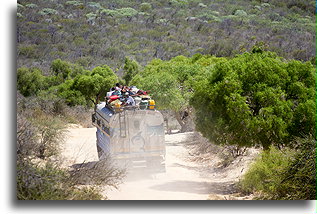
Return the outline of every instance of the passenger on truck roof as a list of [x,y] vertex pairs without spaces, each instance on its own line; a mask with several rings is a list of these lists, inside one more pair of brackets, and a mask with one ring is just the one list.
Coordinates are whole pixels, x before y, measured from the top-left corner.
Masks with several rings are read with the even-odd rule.
[[123,87],[123,86],[118,83],[116,83],[116,85],[115,89],[119,91],[121,91]]
[[148,95],[147,92],[148,91],[138,90],[137,94],[140,95]]
[[121,90],[116,87],[114,93],[113,91],[112,95],[116,95],[121,96]]
[[121,91],[122,96],[124,96],[127,91],[124,87]]
[[123,88],[124,91],[129,93],[129,96],[133,96],[131,97],[137,96],[135,92],[132,91],[129,87],[125,86],[124,90]]
[[108,93],[107,91],[106,98],[109,98],[115,90],[115,87],[112,87]]
[[139,90],[137,87],[133,86],[130,88],[130,90],[132,93],[137,94],[137,93]]
[[123,89],[128,90],[129,90],[131,89],[127,86],[123,86]]
[[125,100],[125,101],[124,105],[128,105],[135,106],[136,105],[135,101],[129,94],[129,92],[127,92],[124,94]]

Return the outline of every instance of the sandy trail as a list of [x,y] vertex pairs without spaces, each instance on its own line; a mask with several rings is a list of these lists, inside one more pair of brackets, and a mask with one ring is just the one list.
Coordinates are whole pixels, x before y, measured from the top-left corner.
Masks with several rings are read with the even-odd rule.
[[[133,173],[125,178],[124,183],[120,185],[118,190],[106,188],[104,194],[111,200],[206,200],[210,194],[218,194],[222,195],[229,194],[232,190],[232,185],[235,179],[227,174],[220,174],[202,164],[188,160],[189,154],[188,150],[186,146],[190,142],[186,142],[186,138],[191,133],[183,133],[179,134],[165,135],[166,143],[166,173],[146,174]],[[80,128],[76,127],[68,129],[68,137],[65,143],[63,151],[64,161],[65,166],[70,166],[77,163],[96,161],[98,158],[96,148],[96,128]]]
[[98,157],[96,145],[96,128],[82,128],[78,126],[72,126],[74,127],[66,129],[66,134],[67,138],[62,149],[62,156],[64,157],[63,164],[64,166],[68,166],[69,167],[75,164],[82,163],[84,163],[94,161],[98,161]]

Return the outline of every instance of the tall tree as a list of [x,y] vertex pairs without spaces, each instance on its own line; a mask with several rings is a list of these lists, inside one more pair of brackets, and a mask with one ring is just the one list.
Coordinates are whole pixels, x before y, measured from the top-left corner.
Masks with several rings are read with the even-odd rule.
[[127,86],[130,82],[133,78],[139,71],[139,67],[138,63],[134,60],[130,59],[127,57],[125,59],[125,63],[123,69],[123,78],[125,81]]

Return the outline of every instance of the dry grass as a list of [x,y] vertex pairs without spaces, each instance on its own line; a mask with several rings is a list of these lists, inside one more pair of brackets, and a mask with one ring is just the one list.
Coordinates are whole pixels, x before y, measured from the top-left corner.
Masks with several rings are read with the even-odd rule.
[[75,164],[72,166],[72,170],[70,172],[72,180],[74,183],[82,185],[106,185],[111,187],[118,188],[119,184],[121,184],[123,179],[126,175],[126,168],[120,168],[113,164],[113,162],[110,157],[105,157],[105,159],[98,161],[89,162],[85,163]]

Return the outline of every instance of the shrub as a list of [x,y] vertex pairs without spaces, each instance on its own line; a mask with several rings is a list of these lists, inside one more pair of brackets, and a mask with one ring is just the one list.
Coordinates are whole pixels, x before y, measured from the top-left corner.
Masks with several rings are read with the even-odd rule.
[[296,141],[298,150],[294,158],[291,163],[287,166],[282,174],[281,179],[281,184],[277,188],[277,195],[272,199],[295,200],[303,199],[306,200],[316,200],[316,140],[311,136],[304,138],[297,138]]
[[71,67],[70,63],[69,63],[65,61],[60,60],[62,59],[57,59],[53,61],[51,65],[51,70],[53,74],[57,76],[60,75],[61,75],[63,79],[67,79],[69,76],[71,72]]
[[[18,48],[18,56],[25,56],[27,58],[32,58],[34,59],[39,57],[39,53],[37,45],[33,45],[34,44],[30,45],[20,45]],[[22,14],[21,15],[22,17]]]
[[309,63],[304,63],[297,61],[285,62],[274,53],[262,51],[262,48],[255,48],[252,54],[246,53],[235,57],[226,61],[221,61],[214,66],[210,68],[206,78],[201,81],[197,82],[191,101],[191,105],[195,108],[196,116],[196,128],[206,137],[217,144],[224,144],[228,143],[243,146],[248,146],[261,145],[264,149],[268,149],[271,144],[278,146],[288,146],[293,138],[312,134],[315,126],[314,117],[316,110],[314,103],[314,79],[313,66]]
[[125,63],[123,69],[124,70],[123,72],[124,74],[122,78],[125,80],[126,85],[129,85],[130,82],[133,78],[139,71],[139,67],[138,63],[134,60],[130,59],[127,57],[125,59]]
[[239,184],[240,188],[247,193],[257,192],[261,194],[261,198],[269,198],[276,194],[277,189],[281,182],[281,176],[285,169],[290,163],[290,162],[294,157],[294,151],[289,149],[279,150],[275,147],[271,146],[269,150],[263,151],[243,177]]
[[[63,138],[63,131],[58,117],[54,117],[48,112],[50,108],[42,104],[40,106],[38,100],[18,96],[19,105],[17,117],[17,196],[17,200],[99,200],[103,199],[100,188],[95,185],[106,185],[117,188],[122,179],[125,174],[125,170],[118,169],[105,160],[105,161],[87,164],[79,164],[80,167],[70,172],[60,167],[57,162],[53,162],[53,159],[47,157],[54,155],[59,156],[56,152],[58,148],[58,144]],[[80,188],[77,186],[84,183],[93,185]],[[43,160],[38,158],[46,158]]]
[[312,135],[304,138],[297,138],[293,144],[298,145],[293,149],[285,149],[279,150],[272,145],[268,151],[263,151],[259,158],[255,161],[239,183],[240,188],[246,193],[256,192],[260,193],[258,199],[283,200],[312,200],[316,199],[316,140]]
[[141,3],[140,8],[141,11],[144,12],[150,12],[148,11],[152,10],[152,5],[149,3]]
[[20,92],[21,94],[25,96],[29,96],[36,95],[39,91],[45,87],[45,78],[42,74],[42,71],[36,68],[32,69],[25,68],[23,67],[24,68],[19,68],[17,71],[17,88]]
[[103,197],[96,188],[87,187],[79,189],[72,183],[68,182],[71,178],[67,171],[48,163],[43,166],[39,166],[32,163],[28,161],[19,161],[17,165],[17,199],[20,200],[101,200]]
[[57,10],[49,8],[43,8],[39,13],[39,14],[44,16],[45,15],[54,15],[58,14]]
[[247,13],[243,10],[236,10],[234,14],[234,15],[239,16],[247,16]]
[[43,159],[59,154],[60,144],[63,140],[64,136],[63,125],[58,117],[53,117],[47,114],[40,111],[35,111],[34,114],[36,115],[32,120],[32,122],[37,129],[38,137],[38,146],[39,144],[38,150],[36,155],[40,158]]

